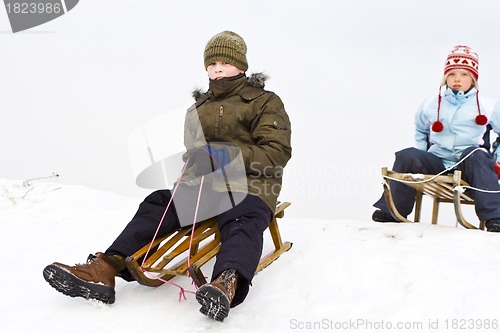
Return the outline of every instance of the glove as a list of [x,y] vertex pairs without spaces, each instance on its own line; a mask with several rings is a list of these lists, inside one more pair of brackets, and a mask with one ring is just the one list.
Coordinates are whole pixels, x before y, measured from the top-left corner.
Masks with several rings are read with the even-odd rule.
[[224,168],[230,161],[228,150],[224,147],[217,149],[208,145],[193,149],[189,153],[189,158],[188,167],[195,166],[194,171],[196,177],[204,175],[211,173],[215,171],[222,172],[222,168]]
[[496,173],[498,179],[500,180],[500,162],[496,162],[494,165],[494,170]]

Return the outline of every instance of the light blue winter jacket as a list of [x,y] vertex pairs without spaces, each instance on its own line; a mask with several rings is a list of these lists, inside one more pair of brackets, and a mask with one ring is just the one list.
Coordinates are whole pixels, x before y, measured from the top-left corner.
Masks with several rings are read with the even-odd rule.
[[[422,103],[415,115],[416,133],[415,132],[416,148],[423,150],[427,150],[442,159],[444,164],[447,168],[458,162],[464,150],[469,147],[474,146],[478,147],[483,144],[483,136],[486,130],[486,125],[481,126],[475,123],[475,118],[479,114],[476,99],[477,90],[473,88],[465,94],[460,91],[455,94],[453,90],[445,86],[441,90],[441,95],[440,120],[445,128],[440,132],[435,132],[431,130],[432,125],[437,119],[437,115],[438,97],[431,98]],[[488,117],[488,122],[492,127],[494,132],[500,134],[500,104],[490,99],[484,98],[479,95],[481,113]],[[500,162],[500,152],[496,156],[496,160]],[[427,149],[429,144],[432,145]]]

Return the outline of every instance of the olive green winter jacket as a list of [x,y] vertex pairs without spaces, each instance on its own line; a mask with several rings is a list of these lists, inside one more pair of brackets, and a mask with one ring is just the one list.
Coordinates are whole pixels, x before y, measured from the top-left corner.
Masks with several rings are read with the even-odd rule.
[[[231,186],[232,191],[248,193],[260,197],[273,212],[281,189],[283,169],[291,157],[291,124],[281,99],[274,93],[263,89],[267,77],[261,73],[252,75],[248,78],[243,74],[233,77],[210,82],[208,92],[195,94],[196,103],[188,109],[186,116],[184,143],[188,150],[208,144],[221,143],[227,147],[232,161],[228,171],[238,169],[239,163],[244,173],[236,186],[233,182]],[[199,177],[195,177],[188,169],[183,182],[190,183],[199,182]],[[227,184],[211,184],[216,191],[224,191]],[[232,176],[233,180],[238,178],[237,174]],[[189,154],[185,154],[184,159],[188,158]]]

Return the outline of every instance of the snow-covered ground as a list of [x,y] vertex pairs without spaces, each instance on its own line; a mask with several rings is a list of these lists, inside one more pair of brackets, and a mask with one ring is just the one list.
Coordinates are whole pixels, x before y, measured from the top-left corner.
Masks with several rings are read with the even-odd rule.
[[[105,249],[129,220],[139,204],[138,200],[87,187],[61,184],[57,181],[20,181],[0,179],[0,207],[1,249],[4,256],[0,285],[1,290],[0,311],[3,332],[131,332],[154,331],[191,332],[308,332],[312,331],[359,332],[498,332],[500,300],[500,235],[440,225],[416,224],[380,224],[365,220],[356,220],[285,218],[279,221],[283,239],[294,242],[292,249],[255,277],[249,296],[242,305],[231,310],[229,317],[222,323],[209,320],[198,312],[199,307],[192,294],[187,293],[187,300],[179,300],[179,289],[170,285],[151,288],[117,279],[117,302],[107,306],[80,299],[72,299],[53,290],[43,279],[42,269],[55,260],[70,264],[84,262],[88,254]],[[172,280],[188,290],[194,290],[188,278],[179,277]]]

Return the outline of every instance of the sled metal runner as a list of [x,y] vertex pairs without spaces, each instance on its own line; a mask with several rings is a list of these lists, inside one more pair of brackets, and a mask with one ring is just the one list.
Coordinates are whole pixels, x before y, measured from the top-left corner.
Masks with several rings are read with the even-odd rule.
[[[421,215],[422,199],[424,194],[429,196],[433,199],[432,218],[432,224],[437,224],[440,203],[453,203],[457,223],[468,229],[479,229],[484,230],[484,221],[479,221],[479,228],[468,222],[463,215],[461,205],[475,205],[474,199],[465,192],[454,190],[457,186],[469,186],[469,184],[461,179],[461,171],[456,170],[451,174],[437,176],[433,175],[417,175],[409,173],[400,173],[391,171],[384,167],[382,169],[384,196],[391,214],[396,219],[401,222],[420,222]],[[416,191],[414,215],[414,221],[409,220],[400,214],[395,205],[390,189],[389,180],[386,178],[392,178],[406,181],[402,183],[415,189]]]
[[[156,287],[178,275],[190,276],[198,287],[207,282],[201,268],[205,264],[217,254],[221,246],[216,217],[197,223],[192,236],[192,226],[183,227],[169,234],[155,240],[144,264],[143,259],[151,245],[148,244],[126,259],[126,264],[133,277],[142,285]],[[274,250],[262,257],[257,268],[256,273],[268,266],[282,254],[291,248],[292,242],[282,242],[277,219],[284,217],[284,210],[292,203],[284,202],[277,205],[268,229],[274,246]],[[190,241],[191,243],[191,252],[189,253]]]

